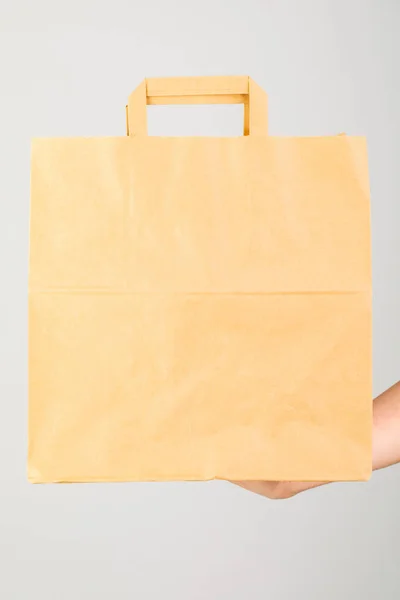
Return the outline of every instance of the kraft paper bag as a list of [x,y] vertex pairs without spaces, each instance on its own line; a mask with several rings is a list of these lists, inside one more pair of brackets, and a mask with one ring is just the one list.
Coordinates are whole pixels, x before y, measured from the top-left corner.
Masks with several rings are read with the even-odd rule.
[[[371,470],[371,286],[369,193],[365,139],[346,136],[290,138],[267,137],[266,94],[248,77],[187,78],[147,79],[129,96],[127,137],[36,139],[32,146],[32,173],[29,314],[29,479],[33,482],[99,482],[153,480],[367,480]],[[244,103],[244,136],[235,138],[147,137],[146,104],[199,103]]]

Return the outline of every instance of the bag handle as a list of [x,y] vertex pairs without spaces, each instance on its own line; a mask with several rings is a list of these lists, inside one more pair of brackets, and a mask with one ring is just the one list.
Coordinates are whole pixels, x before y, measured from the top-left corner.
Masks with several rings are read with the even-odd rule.
[[267,136],[267,95],[249,76],[209,76],[207,77],[189,77],[149,78],[144,80],[132,93],[129,97],[126,109],[127,127],[127,136],[147,136],[147,105],[194,104],[244,104],[244,135]]

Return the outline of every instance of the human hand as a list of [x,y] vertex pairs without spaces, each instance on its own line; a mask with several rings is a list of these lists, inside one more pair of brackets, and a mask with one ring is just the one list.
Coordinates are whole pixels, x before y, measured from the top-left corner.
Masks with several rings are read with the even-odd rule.
[[[373,470],[380,469],[400,462],[400,382],[399,382],[376,398],[373,405]],[[270,499],[288,499],[304,491],[323,485],[329,482],[301,482],[267,481],[235,481],[234,483],[250,491],[264,496]]]
[[234,483],[247,490],[264,496],[270,499],[287,499],[292,497],[303,491],[323,485],[328,482],[300,482],[278,481],[237,481],[232,483]]

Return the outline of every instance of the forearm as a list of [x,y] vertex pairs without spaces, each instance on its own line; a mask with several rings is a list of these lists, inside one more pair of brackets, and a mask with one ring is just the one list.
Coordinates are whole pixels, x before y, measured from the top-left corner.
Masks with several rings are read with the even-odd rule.
[[380,469],[391,465],[400,462],[400,381],[392,387],[375,399],[374,403],[373,420],[373,469]]

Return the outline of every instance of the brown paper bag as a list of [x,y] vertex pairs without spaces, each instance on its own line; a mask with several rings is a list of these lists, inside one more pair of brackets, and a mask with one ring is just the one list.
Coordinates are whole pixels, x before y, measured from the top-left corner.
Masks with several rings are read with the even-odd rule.
[[[129,137],[42,139],[33,141],[29,315],[29,478],[31,482],[240,479],[289,480],[361,480],[369,477],[371,469],[371,293],[369,196],[365,139],[345,136],[304,138],[267,137],[266,95],[249,77],[147,79],[130,95],[128,109]],[[244,136],[235,138],[168,138],[146,136],[146,103],[244,102],[245,110]]]

